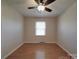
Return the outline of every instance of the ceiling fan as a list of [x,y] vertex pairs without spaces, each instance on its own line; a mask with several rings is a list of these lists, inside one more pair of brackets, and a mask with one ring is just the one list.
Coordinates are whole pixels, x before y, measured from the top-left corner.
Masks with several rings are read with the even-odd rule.
[[48,12],[51,12],[52,10],[52,9],[45,7],[48,5],[55,1],[56,0],[33,0],[39,5],[35,7],[36,6],[28,7],[28,9],[35,9],[36,8],[40,11],[44,11],[44,10]]

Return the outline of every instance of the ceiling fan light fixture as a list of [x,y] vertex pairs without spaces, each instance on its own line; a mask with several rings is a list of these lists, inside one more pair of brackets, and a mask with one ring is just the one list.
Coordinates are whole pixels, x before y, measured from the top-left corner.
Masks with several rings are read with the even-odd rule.
[[44,11],[45,7],[46,6],[40,5],[36,8],[40,11]]

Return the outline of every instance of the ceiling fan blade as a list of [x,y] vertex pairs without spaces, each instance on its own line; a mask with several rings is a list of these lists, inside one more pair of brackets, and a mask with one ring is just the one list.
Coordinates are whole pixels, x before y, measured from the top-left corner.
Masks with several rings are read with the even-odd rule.
[[40,0],[35,0],[36,3],[39,4]]
[[41,1],[39,2],[43,4],[43,0],[39,0]]
[[36,0],[34,1],[38,4],[42,3],[43,5],[43,0]]
[[45,3],[45,5],[48,5],[53,2],[57,0],[47,0]]
[[37,7],[35,7],[28,7],[28,9],[33,9]]
[[49,12],[53,11],[52,10],[46,7],[45,6],[45,10]]

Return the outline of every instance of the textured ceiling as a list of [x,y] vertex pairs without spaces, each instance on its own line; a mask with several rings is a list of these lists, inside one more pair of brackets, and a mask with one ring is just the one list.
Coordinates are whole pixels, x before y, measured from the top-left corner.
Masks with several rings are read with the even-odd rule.
[[36,9],[28,10],[27,7],[33,6],[37,6],[36,2],[33,0],[6,0],[10,6],[11,5],[13,7],[23,15],[25,16],[29,16],[30,18],[30,16],[37,17],[48,17],[57,16],[61,14],[68,8],[69,8],[69,6],[73,4],[75,2],[77,1],[75,0],[57,0],[53,3],[49,4],[51,5],[46,6],[50,8],[54,11],[50,12],[50,13],[45,11],[41,12],[40,12]]

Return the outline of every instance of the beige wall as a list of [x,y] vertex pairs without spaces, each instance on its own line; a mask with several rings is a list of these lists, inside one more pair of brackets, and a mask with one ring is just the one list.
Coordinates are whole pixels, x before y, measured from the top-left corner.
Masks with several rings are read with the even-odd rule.
[[76,54],[77,50],[76,51],[77,47],[77,11],[76,13],[77,9],[76,11],[77,7],[75,2],[68,10],[59,17],[58,24],[58,43],[70,52],[70,53],[75,54]]
[[2,12],[1,10],[2,14],[2,17],[1,15],[2,19],[1,18],[2,22],[1,26],[2,28],[1,27],[2,32],[1,30],[2,37],[1,35],[2,39],[1,37],[2,44],[1,42],[2,46],[2,49],[1,47],[2,51],[1,50],[2,54],[2,58],[12,51],[14,49],[19,45],[22,43],[23,39],[23,17],[15,10],[6,4],[7,3],[2,2],[1,8]]
[[[29,18],[26,17],[24,21],[25,23],[25,27],[24,25],[25,31],[24,30],[25,34],[24,42],[27,43],[37,43],[42,42],[51,43],[56,42],[56,36],[57,28],[56,30],[57,25],[56,27],[57,23],[57,19],[52,17],[53,18],[48,17],[50,18],[43,18],[37,17],[39,18],[33,17],[27,17]],[[43,36],[39,37],[35,36],[35,22],[37,21],[45,21],[46,23],[46,36]]]

